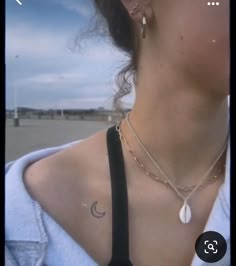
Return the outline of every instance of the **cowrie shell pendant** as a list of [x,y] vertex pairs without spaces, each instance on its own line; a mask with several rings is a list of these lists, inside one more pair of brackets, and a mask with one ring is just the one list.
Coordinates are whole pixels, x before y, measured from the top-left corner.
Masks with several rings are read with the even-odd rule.
[[185,202],[184,203],[181,209],[180,210],[179,215],[180,221],[184,224],[186,224],[190,222],[192,214],[191,215],[191,210],[189,205]]

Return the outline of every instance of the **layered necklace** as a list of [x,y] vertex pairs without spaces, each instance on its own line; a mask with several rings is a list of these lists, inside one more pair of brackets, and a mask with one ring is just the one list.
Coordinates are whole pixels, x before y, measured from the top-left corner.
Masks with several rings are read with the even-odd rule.
[[[162,178],[157,176],[147,169],[142,161],[138,158],[126,139],[123,134],[120,127],[120,123],[117,124],[116,129],[118,132],[121,140],[128,150],[128,151],[141,169],[145,171],[146,175],[154,180],[162,183],[172,188],[180,198],[184,202],[179,212],[179,218],[182,223],[186,224],[190,222],[192,217],[192,211],[189,204],[189,200],[198,189],[202,188],[206,185],[212,183],[223,173],[225,169],[225,163],[223,167],[222,167],[215,170],[213,175],[209,176],[213,171],[216,167],[217,164],[224,153],[226,149],[228,141],[228,133],[225,142],[217,156],[211,165],[200,179],[199,183],[193,186],[179,186],[175,185],[146,148],[141,140],[138,136],[130,122],[129,117],[129,112],[125,120],[126,120],[128,127],[132,133],[140,147],[158,170],[161,174]],[[190,192],[186,197],[180,192]]]

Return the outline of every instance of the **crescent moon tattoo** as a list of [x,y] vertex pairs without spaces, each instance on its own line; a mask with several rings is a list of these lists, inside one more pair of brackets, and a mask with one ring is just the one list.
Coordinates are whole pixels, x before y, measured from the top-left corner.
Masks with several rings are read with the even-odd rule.
[[93,216],[97,218],[101,218],[105,216],[106,212],[98,212],[96,209],[96,207],[98,203],[96,200],[92,205],[91,208],[91,212]]

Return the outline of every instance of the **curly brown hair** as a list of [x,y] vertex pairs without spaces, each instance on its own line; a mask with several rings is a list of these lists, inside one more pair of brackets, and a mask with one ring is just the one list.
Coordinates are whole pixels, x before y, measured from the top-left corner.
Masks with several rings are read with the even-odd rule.
[[127,64],[119,71],[116,77],[116,82],[118,86],[118,91],[114,94],[113,105],[115,109],[121,111],[124,115],[124,112],[121,106],[121,98],[131,93],[132,91],[132,85],[135,84],[137,68],[137,43],[135,37],[135,32],[132,21],[127,11],[123,5],[120,0],[93,0],[96,12],[95,16],[100,16],[103,20],[103,24],[107,29],[111,40],[114,45],[120,50],[126,53],[129,59]]

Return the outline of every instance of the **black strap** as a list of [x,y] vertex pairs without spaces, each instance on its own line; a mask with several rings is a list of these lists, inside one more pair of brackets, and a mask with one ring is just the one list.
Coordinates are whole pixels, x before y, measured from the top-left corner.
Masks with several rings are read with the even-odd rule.
[[109,161],[111,181],[112,201],[112,257],[110,262],[109,262],[108,266],[132,266],[129,257],[129,232],[128,225],[129,227],[128,218],[128,202],[127,187],[123,155],[122,150],[119,134],[116,129],[116,126],[111,126],[107,131],[107,144]]

